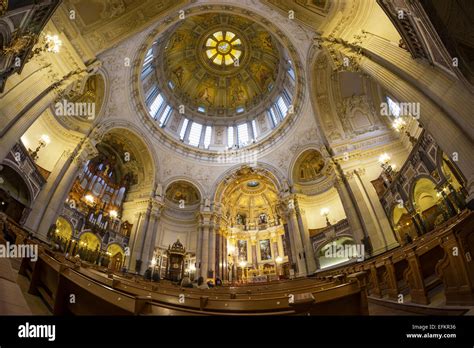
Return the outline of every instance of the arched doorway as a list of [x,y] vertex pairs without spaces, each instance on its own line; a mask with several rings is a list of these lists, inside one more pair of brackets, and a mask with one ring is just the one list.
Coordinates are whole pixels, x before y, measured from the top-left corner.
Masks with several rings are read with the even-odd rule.
[[79,254],[80,258],[85,261],[93,263],[97,263],[99,262],[101,246],[101,242],[98,236],[91,232],[85,232],[79,237],[78,248],[76,254]]
[[423,221],[426,231],[430,231],[447,219],[448,215],[443,206],[442,201],[442,194],[437,191],[435,183],[431,179],[423,177],[417,180],[413,189],[413,200],[415,208]]
[[0,165],[0,176],[1,180],[0,185],[0,212],[4,213],[17,223],[21,223],[25,216],[29,210],[31,201],[31,195],[27,185],[22,176],[9,166],[5,165]]
[[60,216],[56,221],[54,230],[50,230],[49,238],[55,243],[59,245],[61,249],[65,252],[70,241],[73,236],[73,228],[69,221],[64,218]]
[[408,212],[405,207],[395,205],[392,211],[392,223],[395,230],[399,239],[399,243],[404,244],[409,242],[411,237],[412,240],[417,236],[417,232],[412,220],[411,216]]
[[110,259],[109,265],[107,266],[113,271],[120,271],[124,261],[124,255],[125,253],[122,247],[115,243],[109,245],[106,250],[107,254]]
[[223,248],[219,253],[222,258],[218,265],[223,267],[218,268],[218,274],[225,279],[232,281],[245,281],[249,282],[273,280],[283,276],[290,276],[284,272],[290,268],[289,251],[287,244],[286,230],[280,212],[279,188],[277,179],[270,173],[262,169],[256,169],[243,166],[221,182],[217,189],[215,199],[219,203],[220,213],[222,217],[219,233],[226,238]]

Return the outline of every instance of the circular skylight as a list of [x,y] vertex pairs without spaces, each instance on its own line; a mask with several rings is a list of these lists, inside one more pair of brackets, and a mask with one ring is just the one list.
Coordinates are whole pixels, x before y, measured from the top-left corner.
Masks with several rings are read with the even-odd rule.
[[248,182],[247,181],[247,186],[253,188],[257,187],[261,184],[257,181],[253,180]]
[[241,40],[233,32],[229,31],[217,31],[208,38],[206,42],[206,55],[214,64],[222,66],[222,65],[226,65],[226,66],[237,63],[242,53]]

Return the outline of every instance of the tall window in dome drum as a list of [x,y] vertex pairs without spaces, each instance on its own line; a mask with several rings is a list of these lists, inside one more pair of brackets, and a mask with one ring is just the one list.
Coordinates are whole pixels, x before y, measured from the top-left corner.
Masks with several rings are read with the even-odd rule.
[[193,146],[198,146],[200,142],[201,134],[203,126],[200,124],[193,122],[193,125],[192,123],[191,128],[189,136],[189,144]]

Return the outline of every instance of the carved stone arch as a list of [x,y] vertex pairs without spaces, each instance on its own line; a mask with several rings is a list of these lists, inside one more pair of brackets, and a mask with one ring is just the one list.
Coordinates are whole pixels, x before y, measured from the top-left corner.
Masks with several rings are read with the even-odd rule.
[[289,183],[294,186],[294,180],[293,175],[295,166],[302,155],[306,152],[312,150],[319,152],[325,161],[324,166],[321,170],[322,173],[327,169],[330,164],[329,155],[328,157],[327,151],[321,144],[311,143],[300,148],[298,152],[292,157],[288,170],[287,174]]
[[[84,134],[88,133],[94,124],[98,124],[103,117],[107,108],[110,97],[110,85],[107,70],[100,67],[93,73],[84,77],[83,79],[73,85],[72,89],[65,96],[51,104],[51,113],[58,116],[54,118],[66,129],[73,130]],[[65,103],[85,104],[88,112],[93,106],[94,112],[93,116],[76,115],[72,116],[57,115],[58,111],[64,109]]]
[[141,163],[141,167],[143,167],[143,179],[150,179],[147,185],[141,188],[148,190],[150,192],[154,191],[158,182],[160,182],[159,167],[159,162],[158,157],[153,145],[145,134],[143,134],[141,129],[131,122],[123,120],[107,120],[95,127],[91,133],[92,142],[96,145],[101,141],[109,134],[116,132],[117,133],[128,133],[131,137],[137,151],[140,155]]
[[83,235],[87,234],[91,234],[95,236],[99,241],[100,245],[99,250],[103,250],[104,242],[101,237],[92,230],[90,229],[85,229],[81,231],[80,231],[77,236],[77,240],[79,240]]
[[70,226],[74,236],[75,233],[77,229],[76,228],[71,220],[70,216],[63,214],[61,214],[57,217],[64,219]]
[[274,184],[275,188],[279,191],[285,190],[285,181],[287,180],[281,171],[275,167],[267,163],[259,162],[256,167],[251,167],[240,165],[234,166],[226,171],[218,177],[213,185],[214,189],[210,196],[217,203],[221,202],[222,194],[227,185],[227,182],[238,176],[239,172],[243,169],[253,170],[259,172],[259,174],[263,175],[267,178]]
[[202,185],[194,179],[187,176],[174,176],[166,180],[163,184],[163,196],[166,196],[166,194],[169,188],[174,184],[180,182],[184,182],[192,186],[196,190],[199,195],[200,201],[201,203],[206,197],[206,191]]
[[1,18],[0,21],[0,49],[3,49],[2,50],[7,47],[12,43],[12,33],[15,29],[13,24],[9,18]]
[[409,186],[408,195],[409,193],[409,202],[410,206],[413,211],[417,211],[414,203],[414,190],[416,186],[416,185],[420,179],[427,179],[434,183],[435,188],[438,185],[434,179],[430,176],[426,174],[421,174],[416,176],[412,179],[412,180]]
[[18,169],[18,167],[14,162],[9,160],[10,159],[4,159],[1,165],[6,166],[11,169],[14,173],[20,177],[24,183],[27,189],[28,199],[28,203],[27,207],[30,208],[39,191],[34,189],[31,183],[22,171]]
[[119,246],[122,250],[124,252],[126,251],[124,250],[127,245],[118,243],[118,242],[114,240],[110,242],[107,242],[106,246],[105,244],[105,250],[107,250],[110,246],[115,244],[115,245]]

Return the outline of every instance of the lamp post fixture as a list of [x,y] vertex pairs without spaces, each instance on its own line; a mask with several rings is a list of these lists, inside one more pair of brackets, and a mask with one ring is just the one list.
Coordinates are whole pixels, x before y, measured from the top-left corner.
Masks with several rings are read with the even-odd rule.
[[394,165],[393,167],[390,163],[391,158],[389,154],[385,153],[383,153],[379,156],[378,160],[381,165],[382,168],[387,174],[391,174],[394,169]]
[[36,151],[30,152],[30,155],[34,162],[38,160],[38,154],[41,149],[42,148],[46,147],[49,143],[50,145],[50,139],[48,135],[43,134],[38,141],[40,142],[35,150]]
[[330,212],[329,208],[322,208],[320,211],[321,216],[324,216],[326,220],[327,226],[331,226],[331,224],[328,218],[329,212]]

